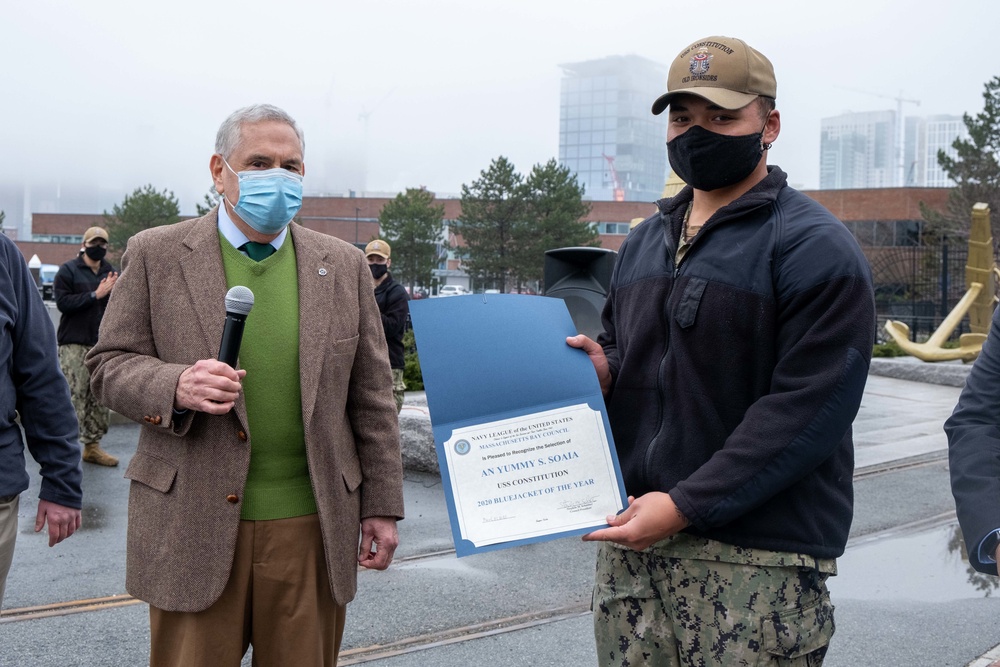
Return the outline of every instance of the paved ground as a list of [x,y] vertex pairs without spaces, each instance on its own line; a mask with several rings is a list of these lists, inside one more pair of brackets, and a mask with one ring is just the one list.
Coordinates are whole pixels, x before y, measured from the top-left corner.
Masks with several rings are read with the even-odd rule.
[[856,453],[856,467],[860,469],[907,457],[927,454],[947,449],[947,441],[941,425],[951,413],[961,392],[959,388],[870,375],[866,388],[864,401],[854,424],[854,434]]
[[[957,399],[959,389],[872,376],[855,427],[859,476],[856,482],[856,515],[848,552],[840,561],[840,576],[830,580],[839,626],[826,664],[830,667],[899,665],[935,667],[968,665],[1000,644],[998,579],[971,574],[960,553],[943,451],[947,444],[940,426]],[[407,519],[400,524],[401,544],[396,563],[388,572],[360,572],[358,599],[350,606],[342,664],[368,664],[392,667],[423,665],[568,665],[596,664],[588,611],[595,545],[568,539],[458,559],[450,551],[452,544],[440,480],[436,475],[409,472],[405,482]],[[85,466],[85,529],[52,550],[32,530],[37,486],[22,496],[17,550],[0,627],[0,666],[59,665],[140,665],[146,662],[148,627],[146,606],[123,597],[118,604],[67,614],[67,602],[124,595],[124,541],[127,486],[121,470]],[[127,464],[140,428],[135,425],[116,425],[104,443]],[[887,472],[879,466],[903,459],[919,464]],[[57,605],[51,614],[24,610],[40,605]]]

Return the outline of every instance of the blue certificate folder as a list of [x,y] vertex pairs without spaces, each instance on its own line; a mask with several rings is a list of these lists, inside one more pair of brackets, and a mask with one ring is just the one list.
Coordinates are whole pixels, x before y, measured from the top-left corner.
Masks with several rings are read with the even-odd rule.
[[627,506],[625,490],[598,379],[587,353],[567,345],[564,339],[577,333],[563,299],[523,295],[485,294],[411,301],[410,311],[457,555],[461,556],[584,533],[608,525],[602,521],[590,527],[479,547],[462,537],[457,516],[451,476],[444,447],[456,429],[585,403],[599,414],[603,422],[622,507]]

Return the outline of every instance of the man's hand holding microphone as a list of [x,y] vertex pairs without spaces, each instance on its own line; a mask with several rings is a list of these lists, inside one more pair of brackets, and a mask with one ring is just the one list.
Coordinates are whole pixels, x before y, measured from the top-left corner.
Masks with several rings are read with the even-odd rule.
[[252,291],[244,286],[235,286],[227,292],[225,301],[226,309],[226,319],[218,359],[203,359],[183,371],[179,379],[175,394],[174,408],[178,410],[194,410],[216,415],[226,414],[233,408],[242,388],[241,381],[246,374],[245,369],[235,370],[246,319],[253,305],[254,299]]

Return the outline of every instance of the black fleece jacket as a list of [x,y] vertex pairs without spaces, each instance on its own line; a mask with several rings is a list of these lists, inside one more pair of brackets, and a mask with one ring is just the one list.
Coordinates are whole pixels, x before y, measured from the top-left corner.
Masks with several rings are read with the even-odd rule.
[[74,344],[93,346],[97,343],[99,329],[110,295],[97,299],[93,294],[102,280],[114,270],[111,264],[103,260],[96,275],[81,256],[62,264],[53,282],[53,289],[56,305],[61,314],[57,337],[59,345]]
[[382,283],[375,288],[375,298],[381,314],[381,318],[387,343],[391,369],[402,369],[405,365],[405,354],[402,340],[405,330],[408,313],[408,295],[404,287],[393,279],[390,272]]
[[771,166],[767,177],[742,197],[716,212],[698,233],[679,267],[673,261],[691,189],[657,203],[659,212],[631,231],[620,250],[603,316],[605,332],[599,339],[609,360],[613,382],[606,402],[628,494],[637,496],[652,491],[667,491],[691,524],[687,531],[731,544],[831,558],[843,554],[853,512],[851,424],[860,406],[874,339],[874,300],[869,265],[847,228],[819,204],[787,186],[785,173]]

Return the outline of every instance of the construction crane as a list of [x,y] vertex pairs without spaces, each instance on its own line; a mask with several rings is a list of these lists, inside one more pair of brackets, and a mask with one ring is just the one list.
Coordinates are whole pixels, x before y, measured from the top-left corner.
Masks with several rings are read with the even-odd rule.
[[625,201],[625,196],[624,189],[621,185],[614,161],[616,159],[612,156],[609,156],[602,153],[602,157],[608,162],[613,186],[613,201],[621,202]]
[[836,86],[839,88],[862,94],[891,99],[896,101],[896,121],[899,126],[895,140],[895,150],[897,179],[897,185],[901,187],[905,185],[904,179],[905,175],[904,155],[905,135],[905,125],[902,113],[902,107],[903,103],[910,103],[920,106],[921,101],[908,99],[902,97],[902,90],[897,96],[840,86]]

